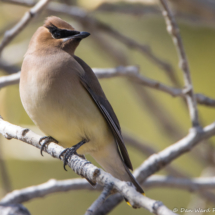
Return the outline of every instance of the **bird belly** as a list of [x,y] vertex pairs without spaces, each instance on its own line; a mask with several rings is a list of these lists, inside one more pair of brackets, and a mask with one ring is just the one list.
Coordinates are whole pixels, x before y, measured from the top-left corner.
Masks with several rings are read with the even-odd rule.
[[112,143],[113,136],[103,116],[89,95],[79,82],[68,80],[64,80],[64,84],[55,83],[47,89],[43,89],[43,83],[33,81],[33,83],[25,84],[25,89],[19,90],[22,91],[29,92],[22,95],[21,92],[21,100],[26,111],[35,124],[47,135],[51,136],[57,140],[59,144],[65,147],[71,147],[78,143],[84,139],[89,140],[89,141],[79,148],[77,152],[81,154],[86,154],[98,151],[103,145]]

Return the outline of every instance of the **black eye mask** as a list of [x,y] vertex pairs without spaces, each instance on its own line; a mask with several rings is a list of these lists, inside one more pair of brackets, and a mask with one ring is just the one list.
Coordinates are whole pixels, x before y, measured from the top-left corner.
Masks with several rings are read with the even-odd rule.
[[63,29],[59,29],[55,26],[52,24],[48,26],[46,26],[47,30],[48,28],[50,32],[55,39],[67,38],[72,36],[75,35],[80,34],[80,32],[78,31],[69,30]]

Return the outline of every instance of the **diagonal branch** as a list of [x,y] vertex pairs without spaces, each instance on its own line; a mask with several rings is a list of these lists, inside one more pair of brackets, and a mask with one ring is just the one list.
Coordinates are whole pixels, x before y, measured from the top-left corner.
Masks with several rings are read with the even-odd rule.
[[[123,138],[127,145],[131,145],[130,146],[135,148],[140,152],[148,156],[150,156],[157,153],[157,150],[154,148],[150,146],[152,145],[151,143],[147,143],[142,141],[140,141],[136,138],[129,134],[125,132],[123,132]],[[187,174],[170,164],[171,165],[167,165],[165,169],[168,173],[169,174],[171,174],[171,176],[186,178],[189,177]]]
[[[181,97],[185,97],[186,91],[182,89],[170,87],[152,79],[147,78],[140,74],[139,75],[139,71],[138,67],[134,66],[129,66],[125,67],[119,66],[121,67],[111,68],[107,68],[103,69],[97,68],[93,68],[94,73],[96,74],[97,78],[101,79],[104,78],[110,78],[120,76],[124,76],[130,78],[134,81],[145,86],[170,94],[172,96],[177,97],[177,96]],[[20,76],[20,72],[17,72],[16,74],[0,77],[0,88],[19,83]],[[195,94],[195,97],[198,103],[204,105],[208,106],[215,107],[215,100],[198,93],[199,94]]]
[[214,135],[215,135],[215,122],[211,124],[202,129],[201,128],[197,129],[192,128],[187,136],[181,139],[181,140],[174,144],[166,148],[160,152],[149,157],[134,173],[134,174],[140,183],[143,183],[148,177],[161,169],[165,166],[170,163],[181,155],[189,151],[203,140],[209,138]]
[[197,109],[195,96],[193,90],[192,82],[191,80],[190,71],[186,55],[181,38],[179,29],[171,12],[167,4],[166,0],[160,0],[161,4],[163,7],[163,13],[162,13],[165,19],[168,33],[172,36],[173,41],[177,50],[179,59],[179,66],[183,72],[184,76],[185,87],[187,92],[186,91],[185,98],[186,98],[193,127],[197,127],[199,126],[198,111]]
[[[102,186],[113,185],[113,190],[115,190],[122,194],[130,203],[134,207],[142,207],[157,215],[176,215],[172,211],[167,208],[163,203],[153,200],[142,195],[131,185],[126,182],[118,180],[111,175],[96,167],[88,161],[83,159],[78,156],[74,154],[71,157],[68,162],[68,166],[75,172],[79,175],[83,176],[93,184],[99,184]],[[7,122],[0,118],[0,132],[5,138],[10,139],[14,138],[20,140],[41,149],[39,142],[41,136],[36,134],[28,129],[24,128],[11,124]],[[59,159],[59,157],[64,148],[52,142],[43,150],[53,157]]]
[[112,189],[112,185],[109,185],[105,186],[102,192],[98,198],[88,209],[85,214],[86,215],[93,215],[98,208],[102,205],[108,196],[109,196]]
[[8,205],[0,205],[0,215],[31,215],[29,211],[22,205],[18,204],[10,204]]
[[4,36],[0,45],[0,53],[1,53],[5,46],[9,44],[15,36],[17,36],[27,25],[37,14],[41,12],[43,8],[47,5],[50,0],[40,0],[38,3],[27,12],[26,12],[22,18],[14,27],[9,30],[5,32]]

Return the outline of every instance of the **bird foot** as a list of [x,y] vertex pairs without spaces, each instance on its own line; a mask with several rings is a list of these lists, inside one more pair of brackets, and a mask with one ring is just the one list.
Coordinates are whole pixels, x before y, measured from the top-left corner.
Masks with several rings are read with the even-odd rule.
[[[51,142],[54,142],[58,144],[58,141],[52,137],[50,136],[45,136],[41,138],[40,137],[39,143],[41,146],[40,152],[43,157],[43,151],[44,149],[47,145],[48,144]],[[43,139],[44,141],[42,144]]]
[[73,155],[75,154],[79,156],[80,157],[85,159],[85,156],[77,154],[77,152],[78,148],[79,148],[88,141],[86,140],[82,140],[82,141],[70,148],[67,148],[60,153],[59,157],[61,160],[62,155],[63,157],[64,167],[65,171],[67,171],[65,167],[68,163],[69,158]]

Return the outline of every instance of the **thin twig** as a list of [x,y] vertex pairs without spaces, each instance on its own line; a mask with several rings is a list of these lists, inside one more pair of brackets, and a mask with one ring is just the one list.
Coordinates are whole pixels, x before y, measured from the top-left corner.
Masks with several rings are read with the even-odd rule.
[[110,185],[106,185],[108,186],[105,186],[101,194],[100,195],[94,202],[87,210],[85,214],[86,215],[93,215],[98,208],[102,205],[110,193],[112,189],[112,186]]
[[165,187],[173,188],[182,189],[192,192],[193,192],[210,189],[215,189],[215,177],[202,177],[190,179],[180,178],[171,177],[167,176],[153,175],[155,176],[152,176],[145,181],[144,186],[148,188]]
[[0,45],[0,53],[1,53],[5,46],[9,44],[12,40],[12,39],[18,35],[36,15],[41,12],[43,8],[47,5],[50,0],[40,0],[37,4],[28,11],[26,12],[22,18],[14,27],[9,30],[5,32],[4,36]]
[[193,90],[192,82],[191,80],[190,71],[185,51],[183,45],[178,26],[167,4],[166,0],[160,0],[161,4],[163,7],[163,13],[162,13],[165,19],[168,33],[172,36],[173,41],[177,50],[179,59],[179,66],[182,70],[184,75],[184,79],[186,91],[185,97],[186,97],[187,102],[193,127],[197,127],[199,126],[198,111],[197,109],[195,96]]

